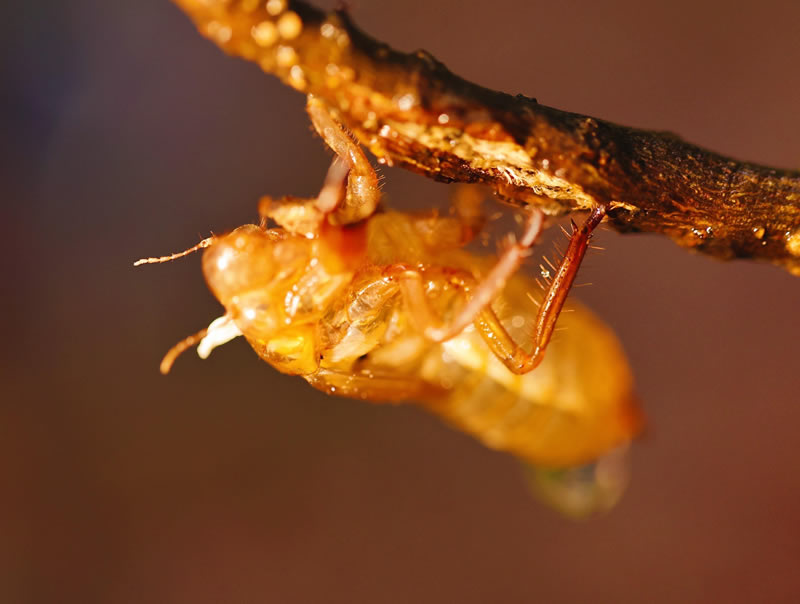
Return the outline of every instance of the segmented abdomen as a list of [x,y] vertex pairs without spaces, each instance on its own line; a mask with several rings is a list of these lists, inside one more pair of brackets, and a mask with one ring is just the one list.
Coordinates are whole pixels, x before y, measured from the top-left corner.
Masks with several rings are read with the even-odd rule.
[[[426,380],[442,386],[447,394],[425,402],[425,406],[459,429],[471,434],[492,448],[509,452],[534,465],[553,467],[570,467],[593,461],[618,446],[632,440],[641,429],[644,420],[634,393],[632,378],[625,355],[614,334],[587,309],[572,303],[559,320],[559,331],[549,347],[541,365],[526,375],[514,375],[492,354],[477,332],[471,329],[438,347],[424,362],[421,371]],[[526,341],[524,330],[533,318],[519,313],[505,318],[506,326],[519,341]],[[514,309],[531,308],[531,301],[513,296],[514,302],[508,306]]]

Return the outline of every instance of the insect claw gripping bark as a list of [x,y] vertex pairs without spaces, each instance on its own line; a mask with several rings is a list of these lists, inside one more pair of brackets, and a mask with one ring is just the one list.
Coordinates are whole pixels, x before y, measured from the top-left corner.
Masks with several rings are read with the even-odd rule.
[[360,221],[374,213],[380,201],[380,190],[378,177],[361,148],[332,116],[325,104],[309,95],[307,102],[307,110],[314,128],[336,155],[329,169],[322,187],[317,197],[311,200],[303,200],[291,197],[276,202],[269,197],[262,198],[259,205],[259,212],[263,220],[269,218],[290,232],[315,236],[325,220],[333,224],[348,224]]
[[347,131],[335,120],[324,102],[309,94],[307,101],[307,110],[314,128],[327,144],[336,154],[338,159],[349,170],[343,198],[327,195],[324,188],[317,200],[319,209],[330,216],[334,224],[345,224],[357,222],[371,215],[377,207],[380,200],[379,178],[359,145],[355,142]]

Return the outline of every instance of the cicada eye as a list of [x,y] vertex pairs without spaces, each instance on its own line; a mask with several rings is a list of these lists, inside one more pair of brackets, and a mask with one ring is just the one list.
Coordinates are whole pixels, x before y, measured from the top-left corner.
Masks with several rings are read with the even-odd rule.
[[279,325],[274,308],[270,306],[269,298],[265,296],[262,290],[253,290],[235,298],[229,311],[232,311],[236,325],[249,340],[267,340]]
[[254,225],[245,225],[220,238],[203,254],[203,271],[210,289],[223,305],[227,307],[236,296],[268,284],[274,276],[276,267],[272,252],[274,241],[264,230]]

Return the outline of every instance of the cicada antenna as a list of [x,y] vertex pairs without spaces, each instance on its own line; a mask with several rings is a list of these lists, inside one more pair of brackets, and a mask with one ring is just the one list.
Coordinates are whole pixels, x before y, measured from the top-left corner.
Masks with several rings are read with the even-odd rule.
[[163,358],[160,365],[160,372],[164,375],[168,374],[177,358],[188,349],[200,343],[208,333],[208,329],[205,328],[185,338],[173,346],[166,354]]
[[164,263],[186,256],[196,251],[207,248],[215,241],[216,237],[212,236],[201,241],[197,244],[181,252],[171,254],[159,257],[142,258],[134,262],[133,266],[139,266],[145,264]]
[[196,333],[185,338],[170,349],[161,361],[160,368],[161,373],[165,375],[169,372],[176,359],[190,347],[198,345],[197,353],[202,359],[206,359],[214,348],[226,343],[242,334],[230,315],[226,314],[216,319],[206,328],[201,330]]

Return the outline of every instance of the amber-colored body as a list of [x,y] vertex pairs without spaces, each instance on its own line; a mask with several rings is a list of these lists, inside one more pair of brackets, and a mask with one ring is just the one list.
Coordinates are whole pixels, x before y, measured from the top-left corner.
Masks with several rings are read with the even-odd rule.
[[[462,248],[479,232],[485,220],[475,195],[458,196],[453,217],[376,212],[380,199],[377,176],[362,151],[319,100],[309,96],[308,111],[316,130],[337,155],[317,198],[261,199],[261,225],[243,225],[226,236],[214,236],[179,254],[141,260],[135,264],[168,261],[204,247],[203,268],[209,287],[227,311],[207,329],[178,343],[161,362],[165,374],[179,353],[196,344],[200,355],[241,334],[262,358],[283,373],[303,376],[312,386],[328,393],[374,401],[415,400],[493,448],[508,451],[540,469],[532,475],[538,491],[569,514],[582,514],[611,506],[624,488],[614,450],[632,439],[642,425],[627,364],[614,335],[580,306],[560,322],[567,329],[544,356],[593,230],[605,216],[604,207],[595,208],[583,226],[574,228],[568,247],[536,310],[530,296],[537,286],[515,273],[543,228],[543,212],[531,208],[520,240],[509,239],[503,252],[494,263],[465,252]],[[566,468],[566,474],[551,474],[552,469]],[[269,220],[280,226],[268,230]]]
[[[537,309],[529,297],[537,285],[514,274],[543,227],[541,211],[531,210],[520,241],[510,241],[495,263],[473,256],[462,249],[480,230],[484,222],[479,197],[460,195],[454,216],[375,213],[380,197],[376,175],[360,148],[331,117],[323,103],[310,97],[308,111],[316,129],[337,155],[317,198],[261,199],[262,224],[242,226],[228,235],[210,238],[183,253],[138,261],[142,263],[168,261],[204,247],[203,268],[209,287],[225,308],[225,315],[172,349],[161,364],[166,373],[177,355],[196,343],[201,357],[231,338],[242,334],[263,359],[283,373],[299,375],[324,392],[374,401],[416,400],[494,448],[506,450],[538,466],[571,467],[594,459],[637,434],[641,419],[633,400],[631,379],[624,356],[610,331],[579,306],[560,323],[568,329],[544,355],[593,229],[603,219],[603,211],[594,211],[585,225],[574,230],[566,253]],[[266,229],[269,219],[280,228]]]
[[392,212],[375,215],[356,226],[327,226],[314,238],[249,224],[214,240],[203,255],[203,269],[210,288],[226,309],[227,315],[261,358],[283,373],[299,375],[323,392],[377,402],[413,400],[494,448],[507,451],[537,466],[566,467],[585,463],[634,438],[642,424],[626,359],[612,332],[585,309],[576,305],[559,320],[560,331],[537,370],[522,375],[513,374],[495,352],[495,320],[507,334],[524,341],[537,312],[528,295],[536,286],[523,276],[512,277],[503,295],[475,321],[475,325],[443,343],[430,342],[419,329],[403,287],[403,274],[411,267],[421,275],[431,312],[448,322],[464,304],[470,283],[479,282],[488,269],[487,262],[460,249],[471,237],[475,226],[461,218],[411,215]]

